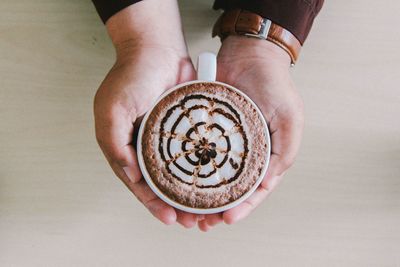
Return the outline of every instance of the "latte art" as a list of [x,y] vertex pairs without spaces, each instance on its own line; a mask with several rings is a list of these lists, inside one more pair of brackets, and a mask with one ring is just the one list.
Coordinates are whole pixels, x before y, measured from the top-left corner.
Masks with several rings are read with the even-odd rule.
[[186,97],[178,104],[169,109],[161,122],[159,144],[159,152],[167,170],[177,179],[181,182],[201,188],[215,187],[232,182],[239,176],[243,169],[248,150],[248,144],[246,136],[242,126],[240,115],[235,111],[231,105],[222,100],[212,97],[194,94]]
[[167,198],[170,205],[178,204],[186,207],[198,209],[210,209],[225,206],[237,200],[257,187],[265,173],[269,157],[269,137],[266,123],[261,113],[250,99],[238,91],[219,83],[211,82],[193,82],[165,94],[155,105],[144,118],[144,123],[138,133],[141,137],[138,141],[138,158],[143,175],[150,186],[159,196]]

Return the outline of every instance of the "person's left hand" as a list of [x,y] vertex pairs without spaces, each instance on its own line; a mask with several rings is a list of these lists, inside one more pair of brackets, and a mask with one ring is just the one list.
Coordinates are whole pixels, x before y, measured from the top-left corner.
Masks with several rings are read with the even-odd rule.
[[222,213],[206,215],[204,219],[198,222],[198,227],[203,231],[207,231],[217,224],[223,221],[228,224],[234,223],[244,218],[261,203],[280,181],[284,173],[293,163],[301,142],[304,121],[303,108],[303,103],[292,81],[289,71],[290,59],[288,54],[283,49],[268,41],[240,36],[230,36],[224,40],[218,55],[218,67],[217,80],[231,85],[243,91],[256,103],[263,113],[267,121],[270,130],[272,151],[268,171],[261,184],[249,198],[239,205]]

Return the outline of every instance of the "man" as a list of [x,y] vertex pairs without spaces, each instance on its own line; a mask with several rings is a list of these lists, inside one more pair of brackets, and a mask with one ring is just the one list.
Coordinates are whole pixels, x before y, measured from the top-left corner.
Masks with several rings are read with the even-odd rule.
[[132,144],[134,129],[138,127],[138,120],[163,91],[179,83],[195,79],[195,73],[184,39],[177,0],[93,0],[116,49],[116,61],[97,92],[94,105],[96,136],[100,146],[115,173],[157,219],[166,224],[177,222],[188,228],[197,224],[201,230],[206,231],[222,221],[230,225],[245,217],[271,192],[281,179],[284,173],[293,163],[301,142],[303,127],[303,104],[289,74],[289,67],[296,62],[299,51],[309,32],[315,17],[321,8],[324,0],[216,0],[213,8],[225,10],[214,26],[214,35],[221,36],[222,42],[218,55],[218,67],[217,80],[241,89],[255,101],[268,121],[271,134],[272,152],[268,173],[259,187],[251,197],[238,206],[219,214],[203,215],[190,214],[173,208],[157,197],[141,177],[135,150]]

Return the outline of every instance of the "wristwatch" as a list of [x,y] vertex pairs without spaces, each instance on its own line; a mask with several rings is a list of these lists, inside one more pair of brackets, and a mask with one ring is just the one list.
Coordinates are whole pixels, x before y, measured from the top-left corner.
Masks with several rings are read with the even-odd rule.
[[219,36],[222,40],[230,35],[244,35],[248,37],[253,37],[270,41],[285,50],[289,55],[291,59],[291,64],[293,67],[298,58],[301,47],[301,44],[297,38],[289,31],[274,23],[270,20],[252,12],[240,9],[233,9],[226,11],[219,17],[214,26],[212,36]]

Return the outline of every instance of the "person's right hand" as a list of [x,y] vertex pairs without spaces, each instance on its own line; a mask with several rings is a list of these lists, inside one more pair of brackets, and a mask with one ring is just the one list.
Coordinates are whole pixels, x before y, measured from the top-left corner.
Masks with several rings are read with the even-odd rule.
[[[192,227],[196,225],[198,219],[197,215],[176,210],[164,202],[155,195],[142,177],[137,160],[136,152],[133,143],[135,129],[139,126],[140,118],[151,106],[163,91],[179,83],[195,79],[195,72],[186,48],[181,29],[178,9],[175,0],[147,0],[131,6],[114,15],[107,23],[107,27],[117,52],[117,60],[98,90],[95,97],[94,107],[96,138],[108,162],[115,173],[154,216],[167,225],[177,221],[186,227]],[[168,24],[156,23],[160,19],[168,21]],[[157,24],[152,26],[150,18]]]

